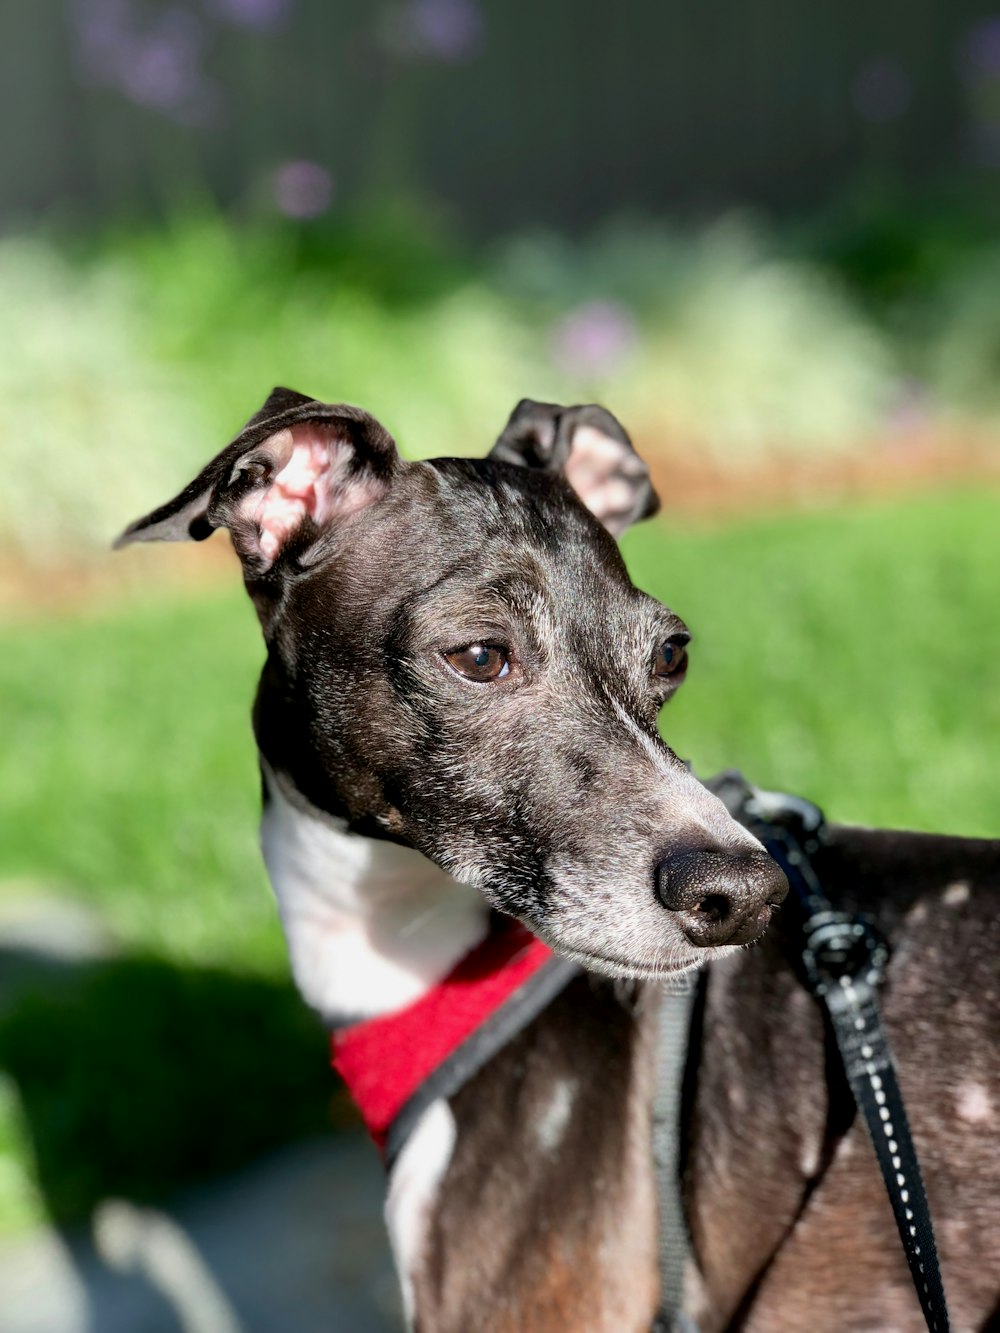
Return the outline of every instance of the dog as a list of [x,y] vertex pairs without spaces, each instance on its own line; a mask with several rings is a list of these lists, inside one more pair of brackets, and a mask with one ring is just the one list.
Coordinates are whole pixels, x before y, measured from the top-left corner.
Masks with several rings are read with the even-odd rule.
[[[684,1303],[702,1333],[879,1333],[923,1328],[868,1140],[847,1106],[819,1012],[790,961],[779,906],[787,887],[778,866],[660,738],[657,715],[685,678],[690,634],[681,619],[632,585],[614,539],[658,507],[648,473],[619,422],[601,407],[519,403],[488,457],[402,461],[387,431],[365,411],[277,388],[235,439],[178,496],[127,528],[118,542],[200,539],[228,527],[268,648],[253,715],[263,782],[262,845],[300,991],[331,1028],[374,1022],[416,1006],[508,917],[582,969],[457,1092],[426,1107],[393,1164],[386,1215],[410,1326],[422,1332],[648,1330],[658,1310],[657,1202],[649,1157],[658,1003],[664,980],[700,967],[705,976],[685,1083],[684,1196],[692,1243]],[[874,909],[894,951],[884,1005],[933,1206],[956,1329],[985,1330],[1000,1319],[1000,1155],[990,1144],[1000,1122],[998,927],[999,843],[835,828],[818,863],[829,894],[847,906]]]

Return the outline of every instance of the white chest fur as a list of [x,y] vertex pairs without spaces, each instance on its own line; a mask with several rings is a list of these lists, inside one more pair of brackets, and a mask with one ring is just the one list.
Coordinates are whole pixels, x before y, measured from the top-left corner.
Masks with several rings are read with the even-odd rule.
[[[416,851],[348,832],[342,823],[312,809],[296,794],[288,794],[265,764],[263,768],[269,796],[262,819],[261,838],[264,858],[278,902],[296,983],[307,1002],[329,1023],[384,1014],[414,1001],[439,979],[488,931],[488,908],[479,893],[453,879]],[[435,1195],[453,1149],[455,1126],[448,1104],[437,1101],[426,1111],[395,1165],[385,1212],[409,1322],[413,1319],[413,1274],[419,1263]]]
[[447,1101],[437,1100],[427,1108],[402,1150],[393,1169],[385,1212],[390,1241],[400,1279],[407,1324],[412,1327],[415,1311],[413,1275],[422,1262],[427,1228],[437,1191],[453,1152],[456,1134],[455,1120]]
[[264,764],[268,794],[261,825],[262,850],[286,935],[294,978],[305,1000],[329,1023],[376,1016],[410,1004],[448,972],[458,959],[486,934],[489,909],[479,893],[455,880],[418,852],[393,843],[348,832],[343,823],[309,807],[297,793],[289,793]]

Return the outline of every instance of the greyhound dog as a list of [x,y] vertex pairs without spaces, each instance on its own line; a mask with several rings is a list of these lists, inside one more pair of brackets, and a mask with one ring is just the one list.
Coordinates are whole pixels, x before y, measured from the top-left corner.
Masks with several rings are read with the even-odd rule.
[[[234,441],[177,497],[129,527],[118,542],[198,539],[228,527],[268,648],[253,716],[265,789],[261,840],[300,992],[332,1029],[414,1011],[508,917],[582,969],[457,1092],[427,1105],[391,1168],[386,1215],[410,1325],[422,1333],[648,1331],[658,1309],[657,1202],[649,1157],[657,1010],[664,978],[705,967],[685,1082],[684,1195],[691,1240],[684,1305],[703,1333],[882,1333],[923,1328],[871,1151],[828,1053],[823,1020],[789,959],[779,906],[787,887],[776,864],[659,737],[657,714],[685,677],[689,633],[680,618],[632,586],[614,538],[658,506],[646,470],[619,423],[603,409],[521,402],[487,458],[403,462],[386,430],[366,412],[277,388]],[[1000,1121],[998,918],[1000,843],[835,828],[817,862],[830,896],[876,913],[893,950],[884,1004],[928,1184],[956,1329],[985,1330],[1000,1319],[1000,1153],[991,1144]]]

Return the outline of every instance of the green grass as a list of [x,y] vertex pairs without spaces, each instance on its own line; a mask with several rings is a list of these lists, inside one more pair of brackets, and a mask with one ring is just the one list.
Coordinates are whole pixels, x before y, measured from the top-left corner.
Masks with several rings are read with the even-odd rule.
[[[255,843],[258,789],[248,712],[262,652],[253,611],[239,586],[11,627],[0,632],[0,688],[6,724],[0,758],[0,900],[63,892],[92,906],[115,932],[122,953],[110,962],[31,973],[14,1003],[0,990],[0,1171],[0,1229],[44,1216],[79,1217],[105,1192],[147,1194],[231,1164],[317,1123],[323,1113],[323,1042],[291,991],[282,941]],[[755,781],[816,798],[834,819],[983,835],[1000,833],[995,754],[1000,718],[995,619],[1000,600],[996,495],[970,493],[764,518],[727,527],[648,524],[628,536],[625,547],[636,581],[682,613],[695,633],[690,680],[663,718],[665,737],[703,773],[738,765]]]
[[738,765],[758,784],[802,793],[818,801],[835,820],[1000,837],[1000,789],[994,761],[1000,727],[1000,689],[996,669],[996,612],[1000,602],[1000,541],[997,536],[997,495],[971,493],[779,516],[726,529],[677,530],[665,536],[650,525],[631,534],[626,543],[635,580],[685,616],[695,636],[689,681],[662,718],[664,736],[703,773]]
[[67,887],[101,909],[126,947],[152,949],[187,963],[278,968],[281,959],[273,935],[273,912],[254,837],[260,787],[248,716],[262,653],[255,615],[240,587],[221,594],[30,626],[4,634],[0,686],[11,720],[0,760],[0,800],[10,820],[0,857],[3,876],[56,888]]

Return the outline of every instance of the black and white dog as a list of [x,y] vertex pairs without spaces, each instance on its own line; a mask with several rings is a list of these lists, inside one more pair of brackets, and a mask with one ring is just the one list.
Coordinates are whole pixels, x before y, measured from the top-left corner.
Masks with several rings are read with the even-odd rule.
[[[783,951],[781,918],[753,950],[787,887],[775,864],[659,738],[656,716],[685,675],[689,634],[679,618],[631,585],[613,537],[657,507],[645,469],[617,421],[601,408],[520,403],[488,458],[403,462],[387,432],[365,412],[280,389],[183,493],[128,528],[120,542],[191,539],[228,527],[268,646],[254,717],[264,779],[263,847],[301,993],[333,1027],[411,1008],[488,936],[496,908],[586,969],[456,1095],[429,1105],[391,1172],[387,1216],[409,1316],[415,1329],[469,1333],[473,1330],[648,1330],[658,1304],[657,1207],[649,1160],[652,1046],[659,978],[711,963],[695,1040],[686,1143],[685,1195],[693,1243],[686,1302],[703,1331],[882,1333],[923,1327],[864,1130],[853,1121],[827,1053],[823,1022]],[[1000,1318],[1000,1066],[994,1045],[1000,1032],[1000,844],[839,829],[821,856],[825,887],[845,905],[875,910],[895,949],[884,1003],[931,1195],[956,1329],[984,1330]]]

